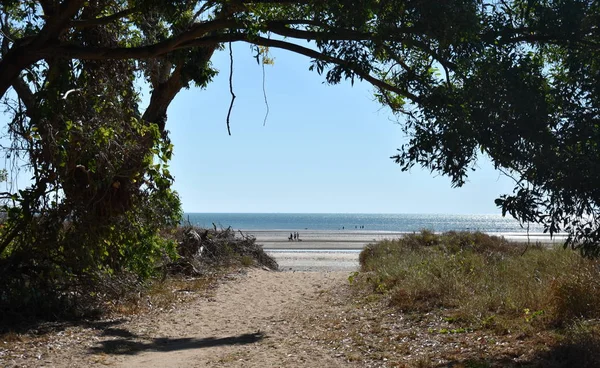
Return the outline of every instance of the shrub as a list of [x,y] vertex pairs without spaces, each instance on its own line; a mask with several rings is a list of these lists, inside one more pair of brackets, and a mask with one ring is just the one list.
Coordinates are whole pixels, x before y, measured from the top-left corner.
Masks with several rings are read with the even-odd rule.
[[427,230],[417,234],[410,234],[398,240],[385,240],[375,244],[369,244],[359,256],[363,280],[369,285],[372,292],[386,295],[392,306],[407,311],[427,311],[437,308],[451,309],[453,317],[472,326],[490,327],[502,331],[517,329],[526,331],[552,325],[565,325],[578,318],[600,318],[600,263],[594,260],[584,259],[571,250],[545,248],[539,245],[531,246],[524,252],[524,245],[508,242],[504,238],[491,236],[482,233],[452,232],[436,235]]

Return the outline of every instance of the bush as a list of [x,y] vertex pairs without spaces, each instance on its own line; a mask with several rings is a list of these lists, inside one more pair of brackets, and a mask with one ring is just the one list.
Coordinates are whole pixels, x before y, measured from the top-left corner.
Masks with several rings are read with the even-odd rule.
[[525,331],[549,326],[566,325],[579,318],[600,318],[600,261],[584,259],[571,250],[545,248],[539,245],[531,246],[525,251],[524,245],[511,243],[502,238],[479,233],[451,232],[438,235],[425,231],[419,234],[411,234],[397,240],[387,240],[367,246],[359,256],[363,280],[372,292],[386,295],[392,306],[407,311],[427,311],[437,308],[444,308],[456,319],[475,327],[495,328],[499,331],[518,329]]
[[164,230],[159,234],[149,231],[145,234],[141,231],[136,238],[121,238],[119,234],[113,234],[104,240],[107,246],[119,244],[120,254],[128,263],[121,263],[121,267],[89,269],[85,272],[74,272],[60,263],[41,257],[27,257],[21,260],[14,257],[0,259],[0,322],[10,323],[25,319],[53,319],[100,315],[106,304],[136,304],[131,302],[151,284],[157,285],[151,277],[162,275],[206,276],[214,274],[227,267],[260,266],[274,270],[278,268],[276,261],[265,253],[254,237],[238,234],[230,228],[222,230],[197,228],[185,226]]

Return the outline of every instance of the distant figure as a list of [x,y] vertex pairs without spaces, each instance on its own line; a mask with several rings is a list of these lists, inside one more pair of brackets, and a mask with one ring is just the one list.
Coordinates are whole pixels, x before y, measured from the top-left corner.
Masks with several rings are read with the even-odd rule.
[[295,231],[293,234],[293,240],[296,240],[297,239],[297,235]]
[[288,241],[292,241],[293,240],[293,236],[291,232],[290,235],[288,239]]
[[343,226],[342,229],[343,230],[346,228]]
[[297,232],[296,235],[298,241],[302,241],[301,240],[299,236],[299,232]]

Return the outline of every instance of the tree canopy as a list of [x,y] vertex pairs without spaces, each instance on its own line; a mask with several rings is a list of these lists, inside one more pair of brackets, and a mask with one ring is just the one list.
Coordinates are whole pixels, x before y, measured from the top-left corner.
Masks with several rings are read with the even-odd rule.
[[[377,99],[397,113],[410,139],[393,158],[406,171],[416,164],[450,177],[454,186],[461,186],[481,155],[488,155],[496,167],[515,179],[515,191],[496,200],[499,207],[522,222],[541,222],[551,234],[561,231],[570,235],[566,244],[582,249],[586,255],[600,255],[600,148],[599,93],[600,83],[600,4],[596,1],[570,0],[462,0],[443,2],[432,0],[390,0],[334,1],[312,0],[197,1],[183,0],[100,0],[26,1],[4,0],[0,6],[0,93],[11,116],[9,131],[13,143],[7,154],[24,156],[35,175],[32,186],[17,193],[4,193],[9,222],[0,235],[0,260],[31,259],[31,243],[49,264],[68,263],[70,272],[79,273],[102,267],[129,267],[143,273],[144,266],[165,247],[154,238],[159,228],[176,222],[180,215],[177,196],[169,189],[172,181],[167,164],[171,150],[166,123],[168,106],[182,88],[207,86],[216,72],[209,63],[214,52],[231,41],[252,44],[258,61],[267,61],[269,48],[285,49],[311,59],[311,70],[324,75],[328,84],[361,79],[373,85]],[[141,78],[152,87],[149,106],[141,105],[134,85]]]

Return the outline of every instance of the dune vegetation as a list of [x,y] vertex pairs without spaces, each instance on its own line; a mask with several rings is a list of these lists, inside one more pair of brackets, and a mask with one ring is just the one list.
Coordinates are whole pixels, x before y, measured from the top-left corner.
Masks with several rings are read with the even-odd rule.
[[[599,357],[600,328],[597,321],[600,316],[600,260],[587,259],[572,250],[548,246],[512,243],[501,237],[491,236],[482,233],[450,232],[438,234],[425,230],[397,240],[387,240],[368,245],[360,254],[360,271],[349,277],[355,291],[367,302],[375,302],[380,310],[394,310],[403,315],[419,319],[430,317],[443,323],[428,328],[427,334],[463,334],[466,339],[471,332],[484,333],[488,340],[503,339],[511,336],[530,344],[530,349],[536,350],[536,357],[524,366],[596,366]],[[503,353],[498,351],[498,356],[485,358],[483,353],[479,360],[466,360],[465,366],[505,366],[508,361],[497,360]],[[389,339],[372,338],[382,343],[379,349],[393,351]]]

